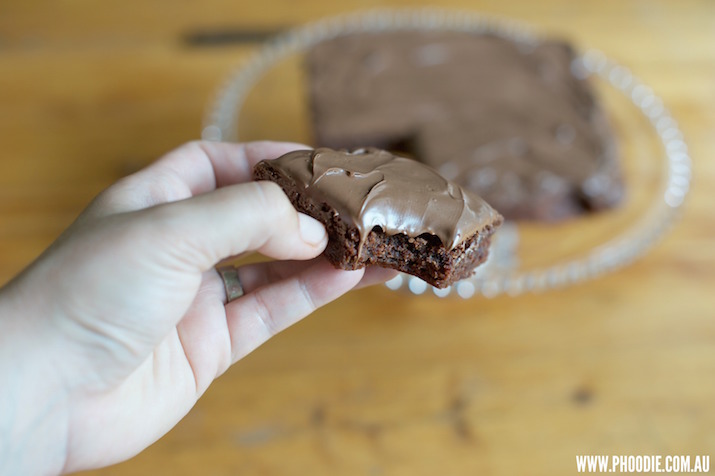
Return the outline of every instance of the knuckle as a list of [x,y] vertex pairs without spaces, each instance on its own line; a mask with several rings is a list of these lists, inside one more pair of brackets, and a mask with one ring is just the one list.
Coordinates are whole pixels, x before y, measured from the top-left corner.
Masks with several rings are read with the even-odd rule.
[[257,305],[255,312],[256,314],[256,318],[261,324],[265,332],[267,339],[277,334],[281,330],[277,325],[277,323],[270,306],[265,300],[261,292],[255,293],[255,298]]
[[304,299],[307,305],[308,313],[315,311],[319,306],[315,296],[314,295],[312,290],[304,278],[298,278],[298,284],[300,292]]
[[186,142],[176,148],[175,151],[201,151],[208,141],[198,140],[192,140],[187,142]]
[[125,204],[130,198],[135,187],[136,180],[133,174],[120,179],[97,195],[92,202],[89,207],[93,211],[103,214],[108,214],[124,210]]

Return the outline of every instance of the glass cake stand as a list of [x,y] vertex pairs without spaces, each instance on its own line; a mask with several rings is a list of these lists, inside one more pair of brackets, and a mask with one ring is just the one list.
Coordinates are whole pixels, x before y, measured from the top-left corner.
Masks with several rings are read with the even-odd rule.
[[[627,69],[595,50],[587,50],[572,63],[573,74],[591,79],[618,140],[626,186],[626,199],[617,209],[580,217],[558,224],[508,222],[495,233],[488,261],[472,277],[441,291],[412,276],[400,275],[387,283],[388,288],[416,294],[470,298],[476,296],[492,297],[504,293],[514,296],[529,292],[537,292],[582,282],[623,267],[644,254],[669,228],[676,218],[688,192],[691,178],[691,160],[680,129],[658,96]],[[443,30],[494,34],[519,43],[534,44],[542,40],[528,27],[509,20],[486,16],[473,12],[429,8],[365,11],[326,19],[291,30],[266,43],[234,72],[218,93],[205,118],[202,136],[205,140],[249,140],[268,139],[311,143],[310,112],[308,108],[306,74],[303,62],[305,52],[320,41],[351,33],[396,30]]]

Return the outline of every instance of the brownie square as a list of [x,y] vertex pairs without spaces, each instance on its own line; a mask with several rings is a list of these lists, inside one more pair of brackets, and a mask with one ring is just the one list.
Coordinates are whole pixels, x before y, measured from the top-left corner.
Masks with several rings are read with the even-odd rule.
[[620,164],[613,135],[588,81],[575,76],[570,68],[576,56],[571,46],[561,41],[547,41],[537,44],[523,44],[493,35],[480,35],[461,32],[394,31],[344,35],[315,45],[307,55],[308,79],[316,145],[337,148],[369,145],[403,152],[437,169],[443,176],[480,195],[509,219],[556,221],[617,205],[623,194]]
[[421,163],[374,148],[343,151],[322,148],[292,152],[274,160],[261,161],[254,169],[254,179],[269,180],[280,185],[296,209],[315,218],[324,224],[330,238],[324,255],[336,267],[350,270],[372,265],[377,265],[415,275],[434,286],[443,288],[471,275],[477,265],[486,260],[492,232],[502,223],[502,217],[481,198],[440,176],[435,170]]

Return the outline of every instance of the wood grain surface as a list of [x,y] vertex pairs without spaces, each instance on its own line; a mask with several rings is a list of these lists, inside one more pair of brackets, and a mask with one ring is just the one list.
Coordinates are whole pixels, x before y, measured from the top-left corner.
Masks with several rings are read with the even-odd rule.
[[[273,339],[219,378],[184,420],[165,437],[133,460],[86,475],[472,475],[556,475],[576,473],[576,454],[703,454],[715,457],[715,159],[715,3],[709,0],[455,1],[439,3],[523,20],[542,32],[571,39],[576,45],[596,47],[629,67],[662,97],[683,129],[694,163],[694,186],[680,222],[648,255],[619,272],[567,289],[516,298],[457,300],[405,296],[379,287],[351,293]],[[345,0],[181,1],[2,1],[0,11],[0,283],[6,282],[48,246],[100,189],[178,145],[199,136],[204,110],[222,79],[265,38],[285,28],[339,12],[378,6],[417,6],[426,2]]]

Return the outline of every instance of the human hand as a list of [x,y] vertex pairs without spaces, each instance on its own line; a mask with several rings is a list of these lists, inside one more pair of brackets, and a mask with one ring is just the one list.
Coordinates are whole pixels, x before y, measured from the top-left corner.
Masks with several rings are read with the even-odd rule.
[[[318,257],[328,242],[324,228],[317,221],[296,211],[276,184],[250,181],[253,164],[298,148],[296,144],[263,142],[240,144],[194,142],[175,150],[148,167],[117,182],[98,197],[75,222],[36,262],[0,291],[0,379],[7,384],[0,391],[0,424],[0,469],[25,474],[53,474],[108,465],[132,457],[172,428],[191,408],[213,380],[235,362],[281,330],[358,285],[366,285],[389,278],[393,273],[382,269],[341,271]],[[278,261],[244,266],[238,270],[246,295],[227,304],[224,285],[214,267],[220,260],[255,250]]]

